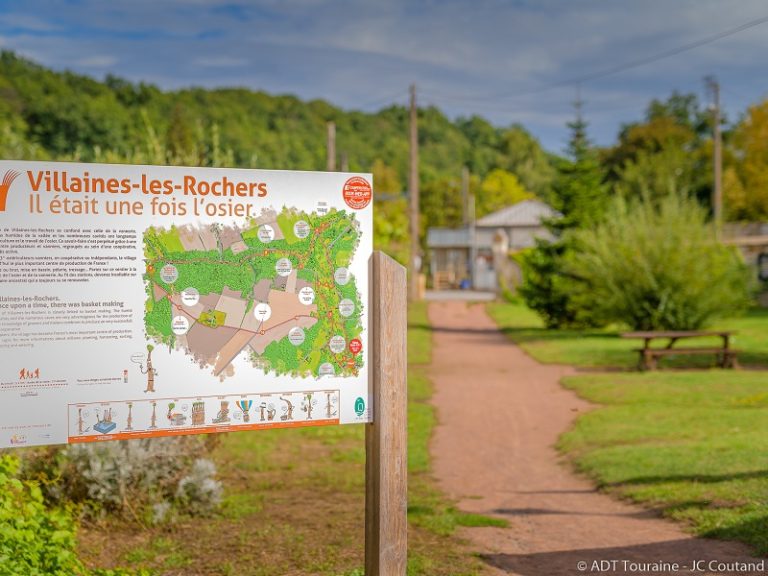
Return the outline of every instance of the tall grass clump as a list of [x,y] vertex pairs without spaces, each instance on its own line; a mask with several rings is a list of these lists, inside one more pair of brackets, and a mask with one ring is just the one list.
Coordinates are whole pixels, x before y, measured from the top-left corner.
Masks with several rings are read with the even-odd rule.
[[569,275],[577,279],[573,284],[575,304],[602,324],[617,323],[638,330],[693,330],[701,328],[716,318],[734,314],[749,304],[749,271],[735,248],[727,246],[715,240],[713,228],[707,221],[707,213],[698,202],[686,196],[673,194],[656,201],[618,198],[613,202],[604,219],[594,227],[573,232],[575,248],[568,256],[566,266]]

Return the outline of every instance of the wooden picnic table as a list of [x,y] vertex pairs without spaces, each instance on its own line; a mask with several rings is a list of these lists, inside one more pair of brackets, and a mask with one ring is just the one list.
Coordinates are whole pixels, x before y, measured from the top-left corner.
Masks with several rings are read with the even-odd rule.
[[[677,355],[702,354],[714,354],[718,360],[718,364],[723,368],[738,368],[737,351],[730,347],[730,340],[735,332],[719,330],[701,331],[693,330],[691,331],[641,331],[629,332],[621,334],[622,338],[640,339],[644,340],[644,347],[637,349],[639,356],[639,366],[641,370],[652,370],[657,368],[659,358],[666,356]],[[677,342],[682,339],[697,338],[703,337],[720,337],[723,343],[719,346],[708,346],[674,347]],[[653,347],[652,343],[658,340],[668,340],[665,347]]]

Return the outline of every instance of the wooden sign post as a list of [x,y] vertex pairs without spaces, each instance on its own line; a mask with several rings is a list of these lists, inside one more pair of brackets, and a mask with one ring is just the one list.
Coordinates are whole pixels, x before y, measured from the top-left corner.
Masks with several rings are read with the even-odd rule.
[[370,261],[372,382],[371,408],[373,412],[373,422],[366,425],[366,504],[365,527],[365,576],[403,576],[406,572],[407,548],[407,289],[405,268],[383,253],[376,250]]

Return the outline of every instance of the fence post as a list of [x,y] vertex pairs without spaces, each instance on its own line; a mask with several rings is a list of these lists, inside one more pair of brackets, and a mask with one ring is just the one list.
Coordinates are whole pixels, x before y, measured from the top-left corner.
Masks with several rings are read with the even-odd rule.
[[371,369],[372,390],[370,406],[374,421],[366,426],[366,503],[365,526],[365,576],[404,576],[406,572],[407,550],[407,303],[406,269],[383,253],[376,250],[371,257],[369,278],[371,283],[370,314]]

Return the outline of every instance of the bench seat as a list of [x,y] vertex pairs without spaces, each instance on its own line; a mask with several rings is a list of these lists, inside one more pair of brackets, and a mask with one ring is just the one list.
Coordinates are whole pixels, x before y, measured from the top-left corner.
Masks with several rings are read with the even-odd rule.
[[640,370],[651,370],[656,369],[658,358],[666,356],[681,355],[704,355],[713,354],[718,358],[720,366],[724,368],[738,368],[738,360],[737,362],[738,351],[730,348],[716,347],[661,348],[647,348],[638,348],[634,350],[640,354]]

